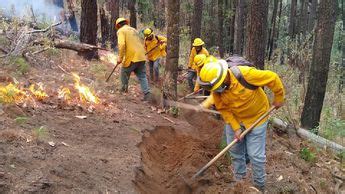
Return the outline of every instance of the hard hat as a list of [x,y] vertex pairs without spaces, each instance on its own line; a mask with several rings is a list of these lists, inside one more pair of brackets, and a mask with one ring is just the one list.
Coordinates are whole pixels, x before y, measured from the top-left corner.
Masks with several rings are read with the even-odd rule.
[[118,18],[115,23],[115,28],[118,29],[120,28],[119,24],[123,22],[127,22],[126,23],[128,26],[129,22],[127,19],[123,18]]
[[197,67],[202,67],[200,66],[204,65],[205,62],[207,57],[206,56],[205,54],[199,54],[195,56],[194,59],[194,63],[195,63]]
[[144,36],[147,37],[151,36],[153,34],[153,30],[150,28],[146,28],[144,31]]
[[227,75],[228,71],[228,65],[226,61],[224,60],[219,60],[216,62],[211,62],[204,65],[200,72],[200,74],[197,80],[200,86],[201,87],[205,89],[210,91],[214,91],[220,88],[222,85]]
[[192,45],[193,46],[195,47],[204,45],[204,44],[203,40],[199,38],[195,38]]

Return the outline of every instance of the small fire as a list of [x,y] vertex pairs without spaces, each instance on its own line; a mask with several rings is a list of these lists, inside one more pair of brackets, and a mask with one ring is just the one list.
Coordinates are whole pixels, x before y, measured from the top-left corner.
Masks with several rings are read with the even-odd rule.
[[71,93],[69,89],[69,88],[64,87],[58,90],[58,98],[61,99],[65,99],[63,100],[67,101],[71,100]]
[[18,88],[17,86],[11,83],[6,86],[0,86],[0,102],[7,103],[18,103],[23,102],[26,96],[26,93]]
[[80,99],[83,102],[87,102],[85,101],[91,102],[97,104],[101,103],[100,102],[99,98],[92,93],[89,87],[86,86],[80,83],[80,78],[77,74],[73,73],[72,74],[74,78],[75,84],[74,82],[74,87],[78,90]]
[[47,98],[48,97],[50,97],[44,92],[42,84],[39,83],[38,85],[38,89],[35,89],[35,84],[30,85],[29,89],[33,96],[38,100],[43,100]]

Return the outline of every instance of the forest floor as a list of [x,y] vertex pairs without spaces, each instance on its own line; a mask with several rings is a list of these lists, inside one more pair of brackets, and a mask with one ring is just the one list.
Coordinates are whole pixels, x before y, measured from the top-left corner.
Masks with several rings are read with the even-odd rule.
[[[228,157],[224,157],[208,170],[205,175],[193,184],[191,190],[186,188],[183,179],[187,179],[220,151],[223,129],[223,123],[212,115],[184,111],[176,118],[160,112],[160,110],[147,103],[142,103],[139,85],[132,79],[128,94],[123,95],[118,92],[118,69],[109,84],[105,82],[105,75],[109,73],[112,67],[95,62],[84,61],[75,52],[64,51],[46,61],[49,65],[43,64],[31,67],[29,72],[17,79],[21,83],[43,83],[49,96],[46,100],[37,102],[35,106],[25,105],[3,105],[0,117],[0,193],[77,193],[197,193],[258,193],[251,185],[251,175],[242,182],[234,182],[232,175],[231,164]],[[267,193],[328,193],[345,192],[344,177],[344,164],[335,156],[323,149],[317,149],[292,133],[280,134],[269,128],[267,136]],[[85,84],[93,86],[102,102],[91,109],[84,105],[62,103],[56,91],[60,86],[73,84],[72,77],[65,72],[78,72]],[[0,77],[5,83],[14,71],[13,67],[3,66],[0,71]],[[309,148],[316,157],[311,162],[301,159],[300,149]]]

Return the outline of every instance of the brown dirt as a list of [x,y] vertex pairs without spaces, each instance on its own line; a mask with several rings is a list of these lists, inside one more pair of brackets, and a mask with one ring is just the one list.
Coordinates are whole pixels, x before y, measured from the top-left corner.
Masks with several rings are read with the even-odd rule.
[[[111,66],[107,67],[107,72],[92,72],[90,68],[94,62],[84,62],[74,52],[64,51],[59,55],[47,60],[47,64],[34,66],[29,73],[19,78],[20,83],[32,82],[31,83],[43,82],[48,88],[47,92],[51,97],[47,100],[37,103],[35,107],[31,105],[8,105],[0,107],[0,193],[141,193],[251,193],[255,192],[251,185],[249,176],[244,182],[235,183],[232,177],[231,165],[227,157],[223,157],[192,185],[191,191],[184,183],[183,178],[188,181],[193,174],[219,152],[219,143],[221,139],[223,124],[208,114],[195,114],[191,112],[184,112],[180,118],[174,118],[166,115],[173,123],[167,120],[149,105],[140,101],[141,95],[137,86],[132,81],[129,93],[123,96],[114,89],[120,84],[115,79],[118,75],[118,70],[108,84],[104,82],[107,73],[111,71]],[[279,136],[271,131],[268,136],[267,157],[267,184],[269,193],[314,193],[314,189],[319,193],[334,193],[337,182],[332,173],[340,173],[340,177],[344,176],[340,170],[339,163],[329,154],[321,150],[317,153],[318,160],[312,164],[300,159],[298,151],[302,147],[310,146],[296,137],[286,136]],[[78,72],[83,82],[94,87],[103,102],[90,112],[87,105],[64,104],[57,98],[56,90],[62,85],[72,85],[72,78],[63,72],[57,65],[69,72]],[[13,69],[1,68],[0,77],[10,75]],[[38,133],[34,130],[44,125],[45,131]],[[86,119],[75,118],[78,115],[85,115]],[[278,182],[277,178],[282,175],[283,179]],[[22,122],[19,117],[27,117]],[[10,81],[4,78],[4,82]],[[54,146],[49,145],[53,142]]]

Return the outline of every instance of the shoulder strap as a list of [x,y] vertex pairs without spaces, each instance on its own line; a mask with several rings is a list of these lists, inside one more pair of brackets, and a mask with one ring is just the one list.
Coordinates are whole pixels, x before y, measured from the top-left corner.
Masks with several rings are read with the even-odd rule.
[[233,66],[229,68],[241,85],[248,89],[252,90],[256,90],[258,87],[259,86],[255,86],[247,82],[244,78],[239,68],[237,67],[239,66]]

